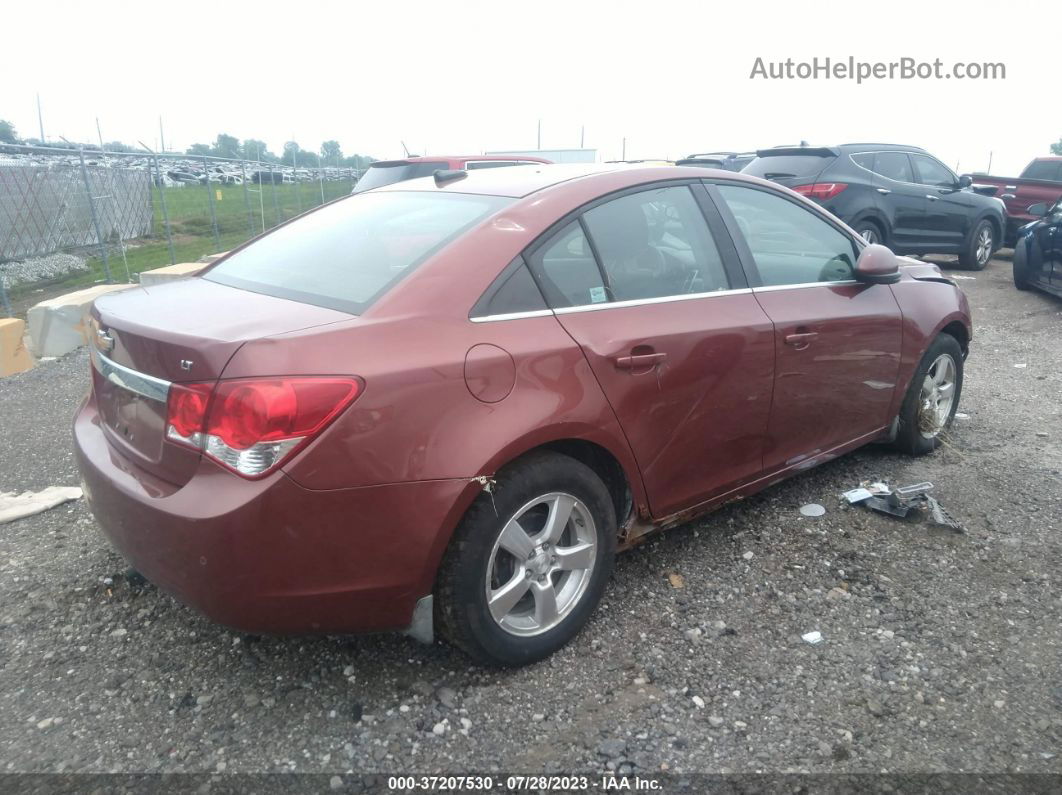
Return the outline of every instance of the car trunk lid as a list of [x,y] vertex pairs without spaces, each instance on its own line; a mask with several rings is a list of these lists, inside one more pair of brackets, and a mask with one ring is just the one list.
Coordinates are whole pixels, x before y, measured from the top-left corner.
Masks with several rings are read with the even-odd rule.
[[349,313],[264,295],[195,278],[150,288],[141,288],[99,298],[92,310],[93,387],[101,423],[112,445],[140,467],[171,483],[182,484],[191,477],[201,455],[195,450],[165,442],[169,383],[210,383],[218,380],[231,357],[246,341],[351,319]]

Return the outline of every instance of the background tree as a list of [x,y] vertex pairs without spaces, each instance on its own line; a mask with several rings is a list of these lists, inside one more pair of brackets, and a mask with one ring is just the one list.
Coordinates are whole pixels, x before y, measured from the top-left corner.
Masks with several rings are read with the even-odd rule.
[[301,150],[296,141],[289,141],[284,143],[281,161],[282,163],[290,166],[297,165],[297,158]]
[[213,151],[212,147],[206,144],[196,143],[189,147],[185,152],[190,155],[205,156],[213,155]]
[[0,142],[15,144],[19,142],[19,140],[14,126],[12,123],[5,120],[0,120]]
[[217,136],[214,146],[214,155],[221,157],[240,157],[240,142],[236,137],[222,133]]
[[265,142],[257,139],[245,139],[240,146],[241,153],[241,157],[248,160],[260,160],[263,162],[276,162],[276,157],[269,151]]
[[1058,142],[1050,145],[1050,150],[1053,155],[1062,155],[1062,138],[1060,138]]
[[339,165],[343,157],[340,145],[336,140],[329,140],[322,143],[320,150],[322,160],[329,165]]

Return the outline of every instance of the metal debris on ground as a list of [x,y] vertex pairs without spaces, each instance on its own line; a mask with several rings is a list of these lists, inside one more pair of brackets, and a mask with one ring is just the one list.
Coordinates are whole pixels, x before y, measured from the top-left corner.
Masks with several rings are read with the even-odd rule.
[[799,509],[801,514],[806,517],[818,517],[825,514],[825,508],[819,504],[812,503],[804,505]]
[[964,532],[964,527],[949,514],[938,501],[927,493],[934,488],[933,483],[925,482],[894,488],[883,482],[864,483],[858,488],[843,493],[841,497],[851,504],[859,504],[877,512],[903,519],[927,520],[935,524],[947,527],[958,532]]
[[51,486],[39,492],[33,492],[27,491],[20,494],[0,492],[0,524],[44,512],[65,502],[82,498],[82,489],[75,487],[67,487]]

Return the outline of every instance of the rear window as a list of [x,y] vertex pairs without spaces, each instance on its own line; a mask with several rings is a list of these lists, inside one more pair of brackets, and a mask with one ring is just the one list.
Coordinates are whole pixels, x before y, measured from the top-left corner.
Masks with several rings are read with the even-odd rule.
[[446,170],[449,165],[445,162],[436,161],[434,162],[400,163],[384,165],[373,164],[358,181],[355,186],[353,192],[357,193],[382,186],[425,176],[431,176],[437,170]]
[[1062,162],[1054,161],[1040,160],[1032,163],[1028,166],[1021,176],[1021,178],[1031,179],[1052,180],[1060,180],[1059,170],[1062,166]]
[[779,155],[777,156],[757,157],[742,169],[742,173],[766,179],[772,179],[813,176],[821,172],[835,157],[831,156],[797,155]]
[[513,201],[509,198],[480,195],[390,191],[352,196],[330,204],[272,232],[220,263],[205,274],[207,280],[251,291],[358,314],[431,255],[482,219]]

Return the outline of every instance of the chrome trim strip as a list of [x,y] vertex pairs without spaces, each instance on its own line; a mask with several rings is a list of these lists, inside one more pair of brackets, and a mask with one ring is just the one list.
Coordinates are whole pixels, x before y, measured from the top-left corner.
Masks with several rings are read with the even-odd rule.
[[750,288],[734,289],[651,298],[639,299],[585,305],[574,307],[563,307],[553,310],[557,315],[632,307],[698,299],[749,294],[753,292]]
[[478,323],[503,321],[539,317],[552,316],[554,311],[547,309],[543,310],[532,310],[520,312],[474,317],[470,318],[471,322]]
[[826,281],[785,285],[775,285],[752,288],[752,293],[766,292],[788,290],[828,286],[830,287],[856,285],[862,283],[857,280],[844,280],[840,281]]
[[92,364],[106,380],[120,387],[149,399],[165,403],[168,399],[171,382],[141,373],[116,363],[111,360],[97,350],[91,350]]

